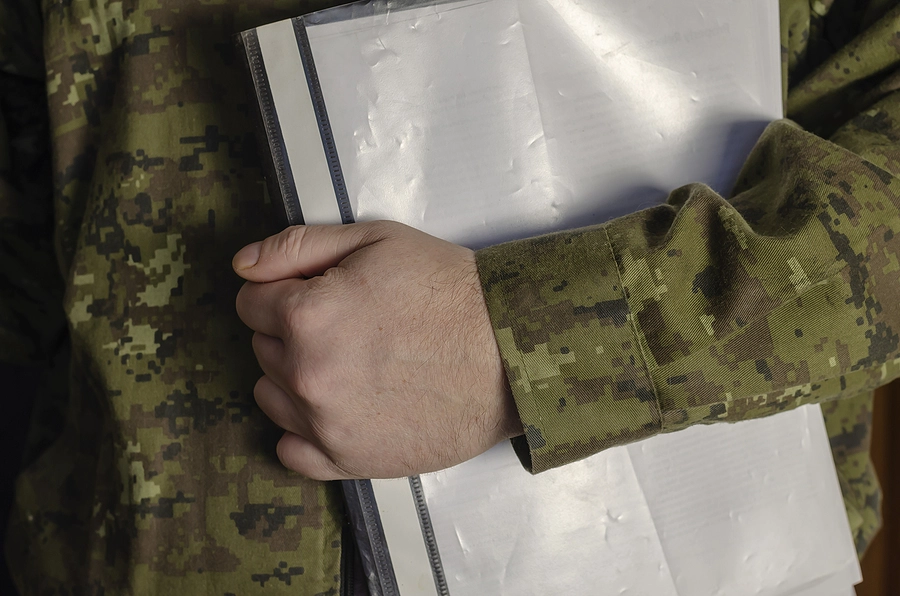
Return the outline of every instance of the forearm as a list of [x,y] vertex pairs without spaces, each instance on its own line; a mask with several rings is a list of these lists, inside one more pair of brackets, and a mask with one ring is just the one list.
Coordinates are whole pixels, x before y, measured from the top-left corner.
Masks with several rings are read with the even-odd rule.
[[481,250],[478,260],[489,308],[519,411],[527,430],[533,469],[538,471],[587,456],[605,447],[702,422],[744,420],[812,402],[857,394],[897,376],[900,275],[900,183],[893,174],[849,151],[782,121],[770,127],[748,161],[731,202],[698,184],[673,192],[668,204],[599,226]]
[[[821,136],[811,134],[786,121],[771,125],[752,155],[728,200],[699,184],[673,191],[667,204],[598,226],[484,249],[477,256],[485,294],[518,409],[528,433],[526,455],[536,472],[583,457],[606,447],[699,422],[748,419],[810,402],[857,395],[896,376],[897,273],[898,183],[900,172],[900,52],[894,41],[900,15],[897,3],[872,3],[868,10],[849,20],[830,15],[832,40],[806,2],[785,0],[781,4],[782,40],[788,115]],[[822,52],[827,48],[841,47],[831,58]]]

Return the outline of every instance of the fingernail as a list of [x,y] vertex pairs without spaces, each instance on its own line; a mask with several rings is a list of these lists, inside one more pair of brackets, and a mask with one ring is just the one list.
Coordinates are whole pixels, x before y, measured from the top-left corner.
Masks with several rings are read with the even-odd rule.
[[256,242],[242,248],[235,256],[233,260],[233,267],[237,270],[243,270],[254,266],[258,262],[260,255],[262,242]]

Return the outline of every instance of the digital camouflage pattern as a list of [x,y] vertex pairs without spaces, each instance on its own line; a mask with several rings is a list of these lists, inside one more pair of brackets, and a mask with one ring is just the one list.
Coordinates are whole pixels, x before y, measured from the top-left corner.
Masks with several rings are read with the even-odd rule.
[[[246,329],[233,312],[239,282],[229,264],[238,247],[272,233],[241,67],[231,36],[241,30],[325,6],[329,3],[276,0],[3,0],[0,12],[0,359],[46,368],[5,547],[9,564],[22,594],[336,594],[340,588],[341,514],[337,490],[285,471],[274,458],[275,430],[253,403],[252,388],[259,375]],[[665,206],[605,226],[487,249],[478,256],[494,322],[529,438],[535,470],[561,464],[612,444],[697,422],[741,419],[841,396],[825,406],[851,522],[863,548],[877,525],[878,490],[867,459],[869,388],[897,376],[896,355],[898,191],[898,11],[879,0],[858,11],[849,3],[784,1],[784,56],[790,72],[789,114],[805,127],[836,142],[831,144],[784,122],[771,127],[742,175],[741,190],[730,203],[699,186],[680,189]]]
[[790,82],[804,74],[786,96],[787,115],[830,141],[786,120],[770,124],[743,169],[731,198],[725,199],[699,183],[674,190],[666,204],[597,226],[487,248],[477,254],[491,317],[526,434],[516,448],[535,472],[577,460],[610,446],[699,423],[746,420],[809,403],[823,403],[848,513],[860,553],[880,525],[880,491],[868,458],[872,389],[900,376],[900,39],[900,7],[878,3],[816,2],[782,2],[783,57]]
[[[0,314],[3,359],[63,361],[36,411],[36,443],[16,487],[17,500],[5,546],[9,564],[22,594],[337,594],[340,588],[341,512],[335,487],[301,478],[280,466],[273,453],[278,434],[254,404],[252,389],[260,374],[250,347],[250,333],[235,315],[234,300],[240,284],[229,263],[238,248],[273,232],[264,195],[241,64],[231,35],[238,31],[322,6],[305,2],[140,0],[115,2],[3,0],[0,16],[3,128],[0,214],[3,281]],[[52,153],[52,173],[47,158],[47,101]]]

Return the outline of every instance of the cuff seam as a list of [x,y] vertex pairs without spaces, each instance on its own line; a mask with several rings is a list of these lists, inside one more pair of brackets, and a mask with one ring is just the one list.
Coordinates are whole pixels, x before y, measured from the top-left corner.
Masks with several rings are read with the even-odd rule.
[[632,308],[625,291],[625,287],[622,272],[619,266],[618,256],[611,238],[609,234],[609,230],[608,226],[603,226],[603,230],[610,253],[612,257],[612,263],[615,268],[618,281],[619,281],[619,291],[627,306],[628,311],[627,315],[631,329],[633,341],[635,342],[640,355],[642,367],[644,371],[647,381],[652,389],[655,401],[658,430],[662,431],[664,427],[664,419],[658,390],[649,369],[649,362],[646,352],[646,347],[640,337],[637,326],[638,324]]

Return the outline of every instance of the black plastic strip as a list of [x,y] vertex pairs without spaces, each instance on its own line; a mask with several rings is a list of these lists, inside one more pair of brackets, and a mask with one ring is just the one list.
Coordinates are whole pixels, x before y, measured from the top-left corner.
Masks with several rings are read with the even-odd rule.
[[353,223],[354,219],[336,147],[314,61],[303,17],[297,17],[292,20],[301,58],[305,73],[328,165],[341,218],[343,224]]
[[[362,0],[338,6],[332,7],[304,15],[304,20],[310,25],[319,25],[394,13],[426,7],[437,7],[444,4],[459,3],[459,0],[428,0],[424,2],[420,0]],[[480,4],[491,0],[475,0],[465,5]]]
[[263,152],[264,168],[271,200],[282,208],[276,210],[282,223],[286,226],[304,223],[296,186],[286,151],[282,131],[272,95],[270,85],[259,45],[258,36],[255,28],[240,34],[240,41],[244,49],[244,54],[252,80],[260,119],[269,151]]
[[370,596],[367,588],[361,589],[363,583],[361,573],[361,563],[358,549],[352,525],[349,518],[345,516],[341,534],[340,581],[340,596],[357,596],[361,594]]
[[394,572],[372,486],[370,480],[345,480],[341,482],[344,494],[345,506],[356,537],[359,552],[367,579],[371,596],[400,596],[399,588]]
[[418,475],[409,477],[409,481],[418,514],[419,521],[430,563],[437,592],[440,596],[450,596],[449,590],[444,572],[434,531],[420,478]]

